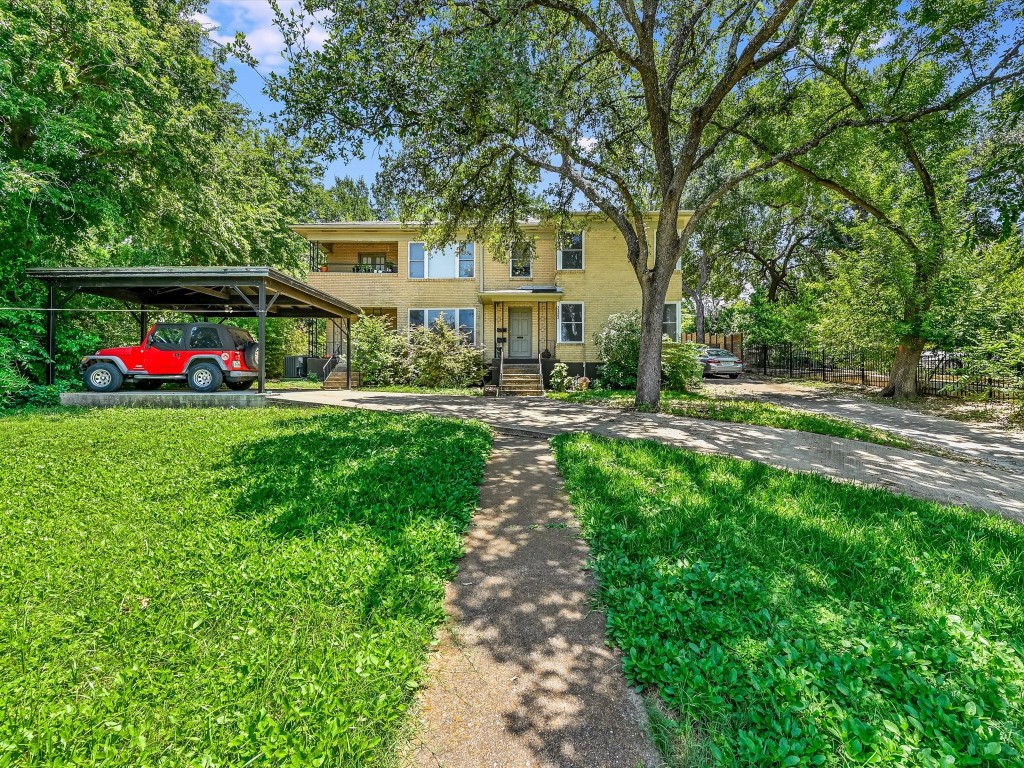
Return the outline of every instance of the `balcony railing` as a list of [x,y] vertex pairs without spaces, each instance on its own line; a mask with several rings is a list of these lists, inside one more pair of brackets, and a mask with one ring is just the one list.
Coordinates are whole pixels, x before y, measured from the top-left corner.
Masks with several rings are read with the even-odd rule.
[[397,265],[393,263],[388,263],[384,265],[366,264],[348,264],[324,263],[319,265],[316,271],[325,272],[341,272],[359,274],[397,274],[398,270]]

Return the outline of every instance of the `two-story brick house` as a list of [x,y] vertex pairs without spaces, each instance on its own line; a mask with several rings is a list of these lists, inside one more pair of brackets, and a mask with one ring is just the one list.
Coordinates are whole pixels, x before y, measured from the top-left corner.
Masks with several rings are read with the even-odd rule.
[[[361,308],[364,313],[388,316],[399,330],[435,322],[442,314],[450,324],[456,324],[486,356],[508,362],[544,360],[546,373],[555,361],[566,362],[571,373],[594,376],[597,358],[593,337],[610,315],[639,308],[641,301],[640,288],[625,255],[625,242],[615,225],[600,217],[580,215],[578,231],[557,233],[552,225],[541,222],[526,222],[524,230],[533,242],[533,258],[507,253],[498,261],[482,242],[463,242],[441,249],[428,248],[418,227],[390,221],[301,224],[291,228],[311,242],[309,284]],[[663,326],[668,337],[679,338],[681,282],[677,271],[669,288]],[[650,215],[649,234],[653,234],[657,214]],[[685,225],[686,215],[680,216],[679,227]]]

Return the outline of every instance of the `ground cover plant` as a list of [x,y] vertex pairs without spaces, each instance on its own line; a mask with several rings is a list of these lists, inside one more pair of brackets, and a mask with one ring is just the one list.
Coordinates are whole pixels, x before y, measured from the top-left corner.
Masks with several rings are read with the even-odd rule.
[[479,424],[355,411],[269,408],[249,411],[161,410],[19,413],[0,417],[0,749],[0,765],[291,765],[372,766],[392,763],[425,654],[443,614],[444,587],[474,507],[490,442],[489,432]]
[[591,547],[607,613],[609,637],[623,652],[624,671],[631,683],[654,690],[676,721],[668,751],[676,763],[757,766],[840,766],[874,764],[893,766],[1024,766],[1024,527],[992,516],[723,457],[700,455],[649,442],[610,440],[587,435],[565,435],[554,439],[555,453],[571,499]]
[[[811,413],[763,402],[727,399],[693,392],[665,390],[662,395],[661,412],[680,416],[797,430],[901,448],[913,447],[911,442],[887,431],[862,425],[842,418]],[[633,407],[634,393],[621,390],[598,389],[579,392],[547,392],[549,398],[581,403],[601,403],[624,408]]]

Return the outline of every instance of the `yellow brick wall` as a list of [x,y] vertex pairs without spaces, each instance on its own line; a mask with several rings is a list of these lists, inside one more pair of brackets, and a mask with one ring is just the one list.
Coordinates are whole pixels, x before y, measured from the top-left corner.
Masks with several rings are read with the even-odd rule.
[[[534,356],[547,346],[556,358],[567,362],[594,362],[597,358],[593,337],[610,315],[639,308],[641,295],[637,280],[625,256],[625,243],[619,231],[609,222],[592,223],[584,232],[584,270],[556,270],[556,239],[553,231],[535,230],[536,252],[531,279],[510,278],[508,260],[495,261],[481,242],[476,244],[476,273],[473,279],[409,279],[408,274],[408,243],[421,240],[414,229],[388,232],[349,230],[306,235],[330,248],[329,262],[356,263],[356,253],[383,250],[395,256],[398,274],[361,274],[342,271],[309,274],[309,284],[362,308],[395,309],[399,329],[407,328],[409,308],[476,308],[476,341],[490,357],[494,344],[494,304],[480,304],[479,291],[512,290],[527,285],[545,286],[556,285],[562,290],[561,301],[584,302],[584,342],[580,344],[557,344],[557,303],[548,304],[546,330],[544,326],[545,309],[534,300],[519,303],[531,307]],[[675,273],[665,301],[680,301],[681,295],[680,275]],[[505,303],[506,312],[496,325],[507,327],[507,308],[513,304]],[[540,349],[536,337],[540,328]]]

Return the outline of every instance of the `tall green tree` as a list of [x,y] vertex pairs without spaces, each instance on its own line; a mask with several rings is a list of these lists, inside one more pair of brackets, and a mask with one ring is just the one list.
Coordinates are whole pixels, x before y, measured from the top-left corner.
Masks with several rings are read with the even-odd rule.
[[[831,193],[850,210],[844,227],[858,245],[841,253],[831,318],[848,325],[860,321],[898,345],[885,394],[903,398],[916,395],[918,361],[930,340],[929,317],[939,296],[942,277],[952,260],[972,250],[977,179],[971,159],[985,135],[996,106],[1024,79],[1024,12],[1020,4],[988,0],[955,0],[938,4],[914,2],[871,34],[814,37],[800,46],[800,57],[813,77],[806,83],[806,95],[786,118],[740,127],[739,133],[766,157],[776,156],[779,148],[804,139],[815,144],[799,157],[782,157],[781,166]],[[814,142],[823,113],[850,115],[850,125]],[[874,122],[870,118],[880,114],[901,115],[897,120]]]
[[[329,151],[361,152],[366,139],[385,145],[384,177],[402,204],[400,214],[434,223],[436,239],[450,240],[459,228],[513,242],[522,238],[517,222],[539,213],[565,222],[568,212],[581,206],[602,213],[618,227],[642,294],[642,334],[636,404],[656,408],[660,395],[661,313],[674,267],[702,216],[733,187],[760,172],[820,146],[825,137],[859,127],[907,125],[917,116],[948,110],[963,100],[951,90],[972,93],[1004,81],[1005,63],[976,76],[977,69],[961,65],[958,77],[936,90],[912,88],[922,99],[906,99],[898,77],[886,81],[896,92],[875,111],[834,104],[802,108],[805,130],[750,131],[751,126],[778,125],[806,100],[820,97],[814,84],[828,76],[815,65],[839,47],[867,69],[880,59],[903,60],[899,47],[885,36],[909,27],[936,41],[946,34],[962,36],[966,57],[987,61],[995,55],[991,24],[976,25],[989,36],[973,31],[976,17],[1011,4],[994,0],[852,4],[829,0],[729,0],[693,3],[680,0],[455,0],[438,2],[305,0],[300,5],[327,28],[323,47],[304,44],[310,16],[291,12],[278,16],[289,49],[290,73],[271,80],[271,93],[285,103],[291,130]],[[677,221],[705,166],[722,154],[754,143],[759,148],[711,188],[704,188],[693,217],[680,233]],[[656,234],[645,231],[643,213],[658,211]],[[953,46],[936,44],[924,56],[941,60]]]
[[[166,0],[19,0],[0,7],[0,306],[41,306],[42,287],[25,278],[25,268],[41,265],[267,264],[292,271],[300,269],[306,248],[286,225],[303,215],[302,194],[319,183],[320,167],[287,141],[259,126],[242,107],[228,99],[234,75],[224,66],[224,54],[189,17],[206,3]],[[74,322],[63,322],[61,344],[67,365],[83,349],[128,328],[123,317],[74,315]],[[41,360],[42,315],[0,311],[0,331],[22,363]]]

